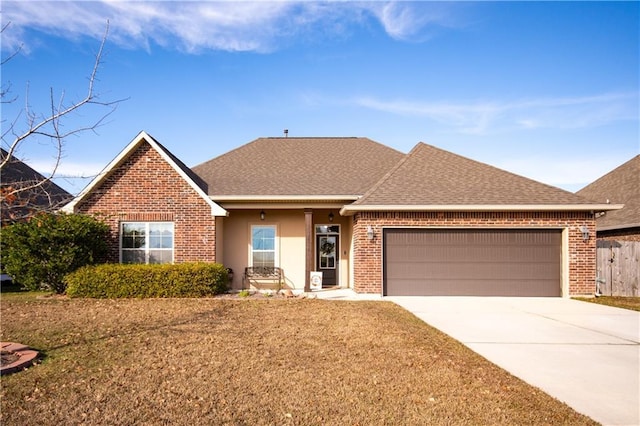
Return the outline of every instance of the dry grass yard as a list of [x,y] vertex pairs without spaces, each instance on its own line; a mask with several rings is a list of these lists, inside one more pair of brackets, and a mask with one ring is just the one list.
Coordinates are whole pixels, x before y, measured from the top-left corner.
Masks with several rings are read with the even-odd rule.
[[5,294],[1,295],[1,340],[20,342],[44,352],[44,359],[30,369],[1,378],[1,425],[106,424],[110,425],[157,424],[311,425],[316,424],[362,425],[389,424],[421,425],[426,424],[593,424],[591,420],[502,370],[390,302],[357,302],[310,300],[255,299],[74,300]]
[[631,310],[640,311],[640,297],[633,297],[611,296],[599,296],[601,297],[583,298],[575,298],[575,299],[588,302],[610,306]]

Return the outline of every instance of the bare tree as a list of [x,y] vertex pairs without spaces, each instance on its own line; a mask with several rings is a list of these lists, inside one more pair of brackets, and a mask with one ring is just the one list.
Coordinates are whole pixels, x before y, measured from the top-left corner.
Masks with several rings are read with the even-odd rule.
[[[3,118],[2,146],[0,162],[0,199],[2,211],[2,224],[26,218],[40,211],[53,211],[69,200],[70,194],[51,182],[58,170],[62,159],[65,140],[71,136],[87,132],[95,132],[114,111],[123,99],[112,101],[101,101],[95,87],[109,30],[109,24],[107,20],[106,28],[97,52],[92,70],[89,76],[86,95],[81,100],[68,102],[63,91],[57,100],[51,87],[49,96],[50,104],[47,113],[39,113],[32,110],[29,104],[29,88],[27,87],[25,105],[19,114],[9,123]],[[52,172],[46,177],[27,166],[14,156],[20,146],[32,140],[48,140],[52,145],[55,153]],[[63,123],[71,114],[95,106],[108,110],[87,126],[80,126],[67,130]],[[10,98],[11,88],[10,83],[0,90],[2,104],[17,102],[17,97]],[[3,66],[18,54],[20,47],[1,62]],[[2,33],[8,29],[8,23],[1,29]]]

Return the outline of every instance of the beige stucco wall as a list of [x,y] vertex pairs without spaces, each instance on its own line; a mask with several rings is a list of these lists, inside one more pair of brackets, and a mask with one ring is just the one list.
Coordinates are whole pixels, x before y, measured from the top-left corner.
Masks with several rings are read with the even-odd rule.
[[215,220],[216,232],[216,258],[219,263],[223,263],[221,259],[224,259],[224,217],[216,217]]
[[[224,238],[218,242],[222,247],[222,252],[218,251],[219,258],[225,266],[234,269],[233,290],[239,290],[242,286],[242,277],[245,267],[250,266],[251,225],[275,225],[277,230],[276,253],[276,265],[284,269],[286,286],[292,289],[300,290],[304,289],[305,279],[305,217],[303,209],[287,209],[275,210],[259,208],[255,210],[229,210],[229,216],[222,219],[223,234]],[[341,228],[340,241],[339,282],[342,287],[347,287],[349,283],[349,255],[351,243],[351,217],[340,217],[336,209],[331,211],[335,214],[333,222],[329,223],[328,217],[330,210],[317,210],[313,211],[314,230],[316,225],[339,224]],[[264,222],[260,220],[259,213],[262,209],[266,215]],[[315,250],[315,233],[313,244]]]

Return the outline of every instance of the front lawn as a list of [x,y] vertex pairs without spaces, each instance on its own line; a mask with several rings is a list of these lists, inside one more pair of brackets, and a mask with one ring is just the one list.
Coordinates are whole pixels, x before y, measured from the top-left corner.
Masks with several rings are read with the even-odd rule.
[[20,342],[46,353],[43,362],[27,370],[1,378],[0,405],[0,424],[276,424],[280,425],[335,424],[343,425],[396,424],[414,425],[433,424],[590,424],[594,423],[543,392],[522,382],[390,302],[362,302],[268,299],[220,299],[94,300],[3,296],[1,302],[1,340]]
[[585,298],[580,298],[576,297],[575,299],[578,300],[594,303],[610,306],[631,310],[640,311],[640,297],[632,297],[610,296],[599,296],[601,297]]

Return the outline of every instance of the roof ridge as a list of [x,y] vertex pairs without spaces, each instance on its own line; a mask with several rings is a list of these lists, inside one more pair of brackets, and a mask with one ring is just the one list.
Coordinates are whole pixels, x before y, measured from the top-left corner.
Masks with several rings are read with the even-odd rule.
[[[274,140],[278,139],[287,140],[291,139],[322,140],[328,140],[332,139],[341,140],[345,140],[350,139],[366,141],[376,144],[380,146],[404,155],[401,151],[367,137],[361,136],[329,137],[331,136],[317,137],[312,136],[306,137],[286,137],[282,136],[280,137],[260,137],[236,147],[230,150],[205,161],[192,166],[191,169],[198,168],[218,159],[225,156],[228,156],[233,153],[258,143],[263,140]],[[200,177],[199,174],[194,171],[194,173]]]
[[257,139],[370,139],[366,137],[356,136],[269,136],[267,137],[261,137]]
[[[209,186],[210,195],[235,194],[269,194],[273,195],[294,194],[351,194],[361,196],[405,154],[395,149],[366,137],[298,137],[278,138],[268,137],[257,139],[192,168]],[[334,175],[329,180],[327,174]]]
[[536,180],[496,166],[455,153],[432,145],[424,144],[425,145],[440,151],[457,157],[463,160],[475,163],[483,166],[488,167],[499,172],[506,173],[518,179],[523,179],[531,183],[544,186],[552,190],[563,192],[566,194],[570,194],[586,201],[590,201],[585,198],[581,196],[577,195],[573,192]]
[[414,154],[417,148],[422,145],[427,145],[422,142],[418,142],[411,150],[408,154],[406,154],[381,178],[353,204],[361,204],[370,194],[374,192],[385,182],[393,176],[398,169]]

